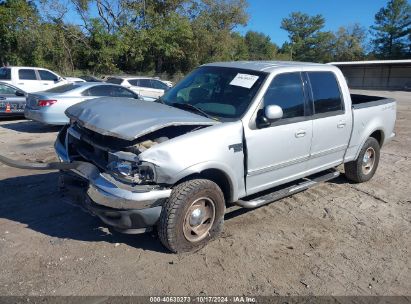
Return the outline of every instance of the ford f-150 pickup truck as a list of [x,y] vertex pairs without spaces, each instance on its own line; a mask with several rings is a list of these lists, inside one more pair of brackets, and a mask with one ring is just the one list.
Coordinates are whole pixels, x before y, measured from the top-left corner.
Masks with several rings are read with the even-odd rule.
[[200,66],[155,102],[110,98],[95,99],[74,105],[65,111],[71,123],[60,131],[54,146],[61,162],[45,164],[17,162],[4,157],[0,159],[7,164],[22,168],[57,169],[62,171],[60,186],[78,199],[82,205],[108,225],[125,233],[141,233],[156,227],[161,241],[170,251],[177,252],[196,250],[218,235],[222,229],[227,203],[247,208],[255,208],[301,191],[318,183],[338,176],[337,166],[344,164],[345,175],[351,182],[366,182],[375,174],[379,161],[381,147],[393,138],[396,115],[396,102],[392,99],[350,94],[344,77],[338,68],[330,65],[292,62],[224,62]]

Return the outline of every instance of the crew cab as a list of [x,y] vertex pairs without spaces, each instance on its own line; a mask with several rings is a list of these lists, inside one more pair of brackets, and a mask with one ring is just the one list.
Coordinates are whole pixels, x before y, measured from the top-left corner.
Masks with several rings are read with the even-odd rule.
[[75,195],[79,202],[108,225],[124,233],[141,233],[156,227],[161,241],[170,251],[177,252],[196,250],[218,235],[222,229],[226,207],[233,204],[246,208],[255,208],[298,192],[340,175],[336,167],[344,163],[345,175],[351,182],[366,182],[373,176],[378,166],[381,147],[393,139],[396,114],[396,100],[364,95],[351,95],[341,71],[336,66],[293,62],[222,62],[200,66],[155,102],[136,102],[127,99],[105,98],[91,100],[72,106],[66,111],[71,123],[60,132],[54,146],[61,163],[39,164],[19,163],[1,156],[0,161],[22,168],[58,169],[62,171],[60,186]]
[[6,67],[0,67],[0,81],[6,83],[13,85],[18,88],[28,93],[42,91],[68,83],[68,81],[62,77],[55,73],[47,69],[35,67],[8,66]]

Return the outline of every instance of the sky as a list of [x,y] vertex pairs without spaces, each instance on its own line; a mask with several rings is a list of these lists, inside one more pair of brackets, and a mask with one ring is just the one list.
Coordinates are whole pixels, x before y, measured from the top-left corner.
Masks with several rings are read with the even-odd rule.
[[240,33],[244,33],[249,30],[262,32],[270,36],[272,42],[280,46],[288,39],[287,32],[280,28],[281,20],[286,17],[292,12],[298,11],[312,15],[321,14],[325,19],[325,30],[337,31],[340,26],[347,26],[351,24],[358,23],[365,27],[367,31],[374,22],[374,17],[378,10],[386,5],[387,0],[292,0],[248,0],[249,6],[247,10],[250,17],[248,25],[237,29]]

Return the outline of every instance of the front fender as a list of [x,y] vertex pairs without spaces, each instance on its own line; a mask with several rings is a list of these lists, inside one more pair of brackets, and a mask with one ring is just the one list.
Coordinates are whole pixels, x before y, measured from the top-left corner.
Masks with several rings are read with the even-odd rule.
[[214,161],[209,161],[200,163],[187,168],[181,171],[170,181],[174,184],[183,179],[191,175],[196,174],[200,174],[206,170],[217,170],[224,174],[229,183],[230,187],[230,201],[237,201],[239,197],[239,189],[244,189],[243,184],[239,187],[236,175],[234,171],[230,167],[223,163]]

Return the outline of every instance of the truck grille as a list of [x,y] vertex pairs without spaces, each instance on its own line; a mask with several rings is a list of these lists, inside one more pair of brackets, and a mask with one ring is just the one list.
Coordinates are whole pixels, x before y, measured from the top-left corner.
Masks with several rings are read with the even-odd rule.
[[76,124],[71,126],[72,130],[69,129],[68,133],[68,151],[70,158],[74,159],[79,157],[93,163],[101,169],[106,170],[108,163],[108,153],[110,149],[101,145],[101,142],[104,142],[104,136],[94,132],[81,127]]

